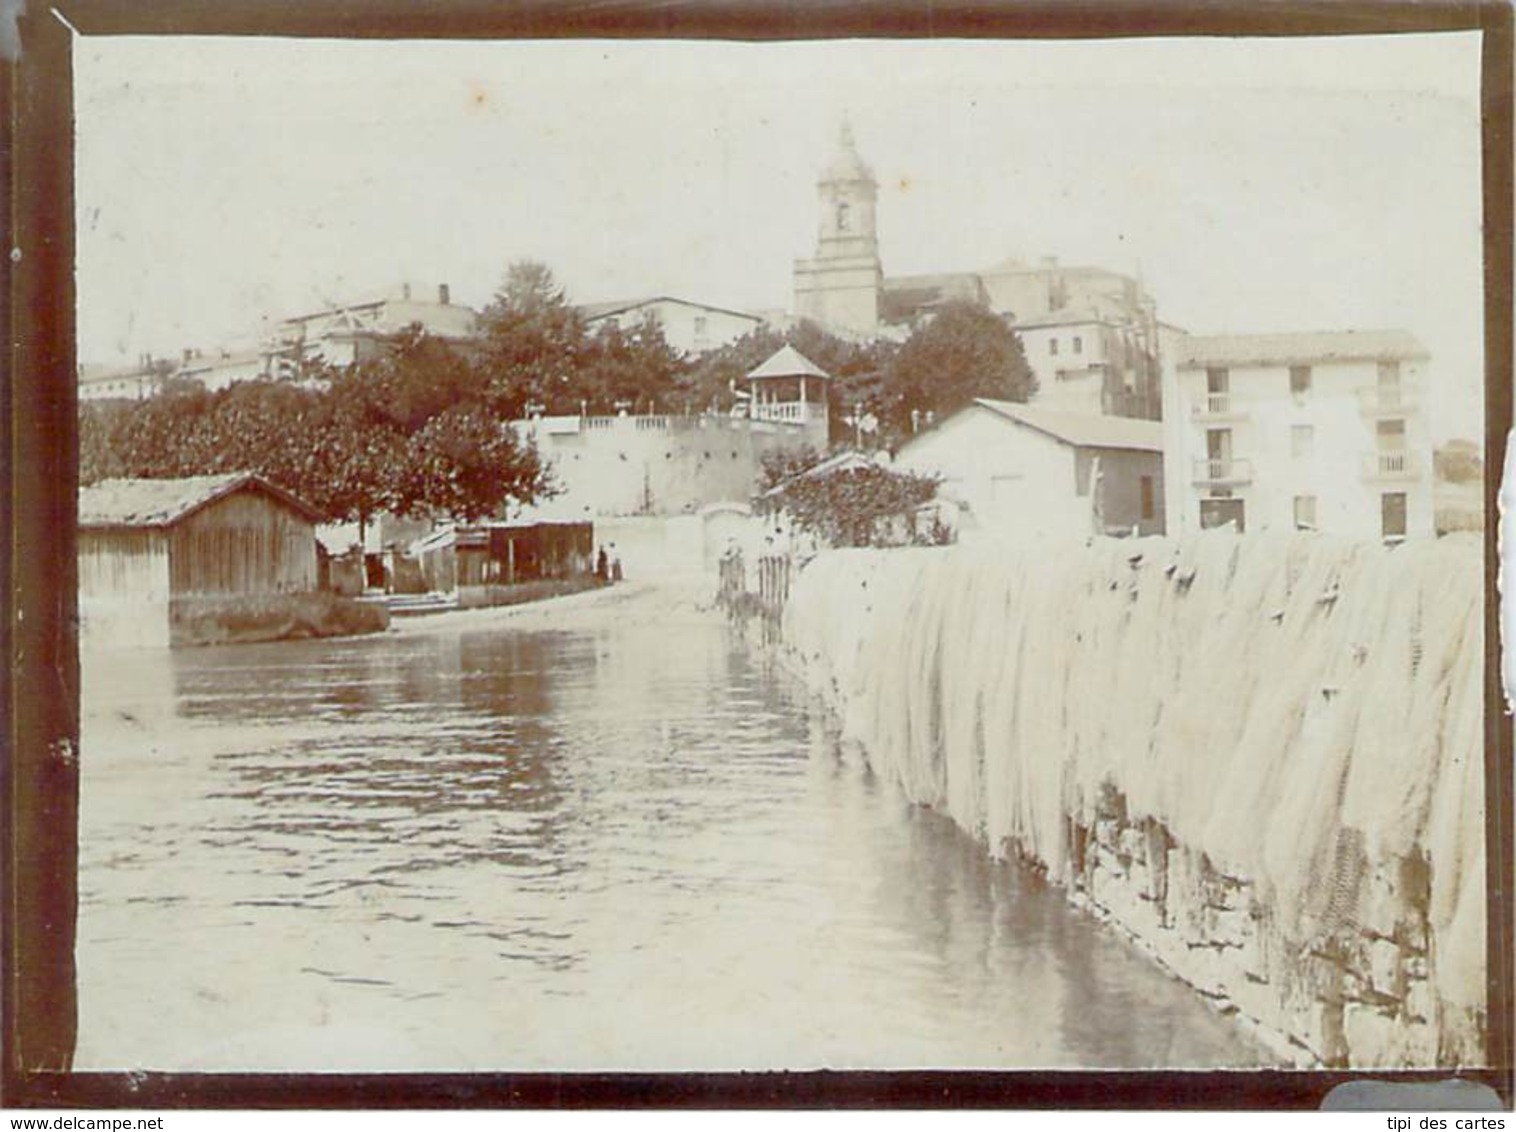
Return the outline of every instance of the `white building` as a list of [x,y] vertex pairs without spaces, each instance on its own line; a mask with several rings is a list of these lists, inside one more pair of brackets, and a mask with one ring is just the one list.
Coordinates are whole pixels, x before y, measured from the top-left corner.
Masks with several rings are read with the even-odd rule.
[[272,329],[265,350],[290,365],[306,360],[344,366],[382,356],[390,339],[414,325],[430,336],[454,342],[470,342],[478,332],[478,317],[470,307],[452,302],[448,284],[441,284],[433,291],[406,283],[385,294],[284,319]]
[[959,538],[983,534],[1018,541],[1083,539],[1093,535],[1162,534],[1164,517],[1162,429],[1158,422],[1053,410],[1039,406],[981,399],[907,442],[895,457],[897,469],[940,476],[939,499],[957,509]]
[[156,361],[145,354],[136,365],[123,367],[82,364],[78,367],[77,395],[80,402],[97,401],[139,401],[154,395],[159,389],[165,377],[173,368],[171,363]]
[[578,309],[591,331],[610,322],[625,331],[632,331],[649,320],[660,328],[668,345],[684,355],[698,354],[729,344],[756,330],[764,324],[764,319],[758,315],[667,296],[581,305]]
[[794,313],[848,339],[902,338],[948,302],[975,302],[1002,316],[1018,333],[1040,386],[1034,401],[1057,410],[1157,419],[1161,408],[1156,307],[1139,279],[1098,266],[1060,264],[1054,256],[1029,265],[1011,257],[981,270],[895,276],[884,274],[879,248],[876,177],[859,154],[851,130],[844,125],[835,154],[817,181],[819,228],[814,256],[794,262]]
[[1164,425],[1170,534],[1234,523],[1243,531],[1317,529],[1353,537],[1395,539],[1433,534],[1432,449],[1426,404],[1428,351],[1406,331],[1348,331],[1204,337],[1173,334],[1166,346]]
[[655,414],[603,416],[538,416],[513,423],[520,437],[535,442],[561,489],[552,504],[555,517],[600,520],[607,517],[692,515],[713,504],[748,503],[756,489],[764,456],[776,450],[825,449],[829,427],[826,397],[827,373],[787,345],[746,376],[745,410],[728,414]]

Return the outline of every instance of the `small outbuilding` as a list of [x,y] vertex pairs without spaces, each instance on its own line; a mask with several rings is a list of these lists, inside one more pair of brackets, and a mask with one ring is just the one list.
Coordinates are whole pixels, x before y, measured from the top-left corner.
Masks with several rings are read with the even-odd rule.
[[594,527],[590,521],[538,521],[526,523],[494,523],[457,527],[445,527],[418,541],[412,548],[428,591],[456,595],[461,606],[500,604],[520,597],[497,591],[530,583],[587,581],[593,577]]
[[1121,536],[1162,534],[1164,513],[1161,424],[1155,421],[1053,410],[1013,402],[979,399],[903,445],[895,460],[899,469],[941,477],[938,498],[954,511],[959,537],[983,534],[1020,541],[1084,538],[1093,534]]
[[206,617],[221,622],[274,622],[272,629],[286,628],[297,595],[311,595],[319,588],[315,528],[320,516],[298,498],[254,475],[240,473],[172,479],[124,479],[104,481],[81,490],[79,498],[78,567],[81,623],[87,639],[103,644],[156,645],[191,643],[199,639],[251,639],[226,629],[202,633]]

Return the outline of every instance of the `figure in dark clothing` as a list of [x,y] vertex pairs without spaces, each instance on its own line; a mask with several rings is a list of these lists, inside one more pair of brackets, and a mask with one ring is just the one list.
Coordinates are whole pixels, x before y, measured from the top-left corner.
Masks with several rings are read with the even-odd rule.
[[599,550],[596,561],[595,574],[600,584],[605,584],[609,579],[609,561],[606,548],[602,546]]

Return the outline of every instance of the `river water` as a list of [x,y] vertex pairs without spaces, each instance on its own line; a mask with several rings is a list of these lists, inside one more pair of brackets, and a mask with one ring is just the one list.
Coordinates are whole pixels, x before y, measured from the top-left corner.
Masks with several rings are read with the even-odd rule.
[[80,1068],[295,1070],[1192,1067],[1259,1064],[1261,1049],[1121,939],[1018,866],[996,863],[945,819],[908,804],[837,743],[824,714],[770,656],[710,615],[627,588],[629,597],[521,616],[445,615],[380,637],[86,657],[79,926]]

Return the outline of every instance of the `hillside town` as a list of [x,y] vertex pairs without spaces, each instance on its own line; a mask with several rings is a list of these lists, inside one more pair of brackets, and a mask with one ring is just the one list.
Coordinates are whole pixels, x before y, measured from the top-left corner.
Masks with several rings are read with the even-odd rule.
[[158,55],[131,37],[79,37],[77,342],[84,364],[77,374],[77,584],[78,706],[73,1065],[97,1071],[589,1074],[1289,1069],[1478,1073],[1492,1055],[1489,811],[1483,437],[1477,36],[1159,42],[210,42]]
[[[512,269],[531,303],[608,348],[606,366],[650,364],[684,377],[653,392],[605,384],[575,405],[534,372],[514,402],[495,405],[518,445],[536,450],[547,479],[467,515],[425,499],[401,510],[377,501],[355,524],[293,495],[300,487],[251,459],[245,468],[195,467],[166,510],[126,506],[144,486],[88,486],[83,529],[158,528],[235,490],[227,472],[257,473],[257,496],[312,524],[310,546],[253,533],[276,561],[265,571],[231,558],[219,577],[297,590],[282,553],[303,559],[296,572],[341,595],[385,594],[396,609],[441,608],[482,600],[477,587],[594,573],[592,544],[635,575],[709,573],[734,546],[755,555],[788,529],[768,469],[785,464],[811,482],[870,464],[937,484],[892,537],[1011,541],[1176,534],[1230,525],[1239,533],[1303,530],[1396,542],[1482,525],[1477,446],[1434,451],[1427,404],[1436,392],[1436,365],[1411,328],[1246,328],[1249,333],[1193,334],[1167,323],[1140,279],[1099,266],[1005,260],[983,270],[888,276],[879,253],[878,183],[846,122],[816,183],[817,237],[810,255],[795,260],[791,311],[743,312],[669,295],[570,306],[540,264]],[[119,412],[188,388],[223,397],[237,385],[279,383],[308,390],[333,373],[357,374],[422,344],[455,364],[498,365],[490,330],[527,309],[481,312],[456,304],[444,284],[413,286],[260,325],[242,345],[185,348],[176,359],[145,358],[127,372],[80,367],[79,397],[85,412]],[[464,566],[465,546],[514,547],[508,532],[554,523],[587,525],[595,533],[577,558],[551,567],[486,553],[482,574]],[[931,356],[914,389],[880,379],[929,332],[978,316],[1012,353],[998,363],[967,349]],[[134,602],[157,584],[96,564],[84,576],[86,606],[109,624],[111,602]],[[510,363],[537,369],[559,363],[528,349]],[[109,556],[137,563],[115,534]],[[445,548],[459,559],[442,570],[429,566]],[[850,371],[831,373],[796,344]],[[181,596],[178,581],[157,593],[162,601]],[[86,467],[86,482],[114,467]],[[986,331],[956,328],[961,341]],[[238,541],[218,553],[245,555]]]

